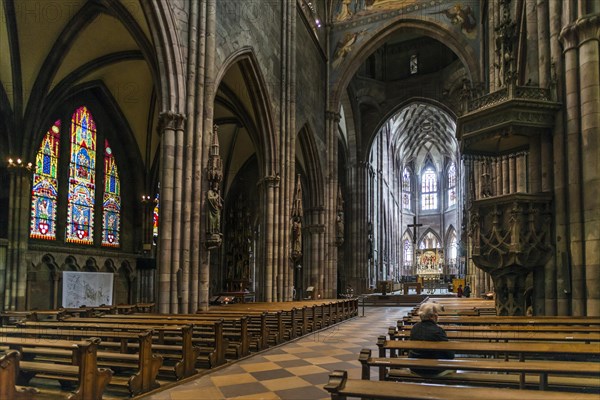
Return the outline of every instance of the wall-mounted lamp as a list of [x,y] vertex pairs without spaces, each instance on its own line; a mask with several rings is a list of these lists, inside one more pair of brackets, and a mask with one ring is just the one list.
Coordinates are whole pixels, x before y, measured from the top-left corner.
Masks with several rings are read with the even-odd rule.
[[9,170],[18,171],[25,171],[30,172],[33,168],[33,164],[30,162],[26,163],[20,158],[12,159],[14,158],[9,158],[7,163],[7,167]]

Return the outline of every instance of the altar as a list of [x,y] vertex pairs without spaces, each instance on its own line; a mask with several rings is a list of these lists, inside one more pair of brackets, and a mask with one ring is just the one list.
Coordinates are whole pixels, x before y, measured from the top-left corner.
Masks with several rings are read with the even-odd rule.
[[417,252],[417,262],[416,271],[419,279],[422,283],[423,288],[426,292],[433,293],[438,286],[443,274],[443,251],[440,249],[423,249]]

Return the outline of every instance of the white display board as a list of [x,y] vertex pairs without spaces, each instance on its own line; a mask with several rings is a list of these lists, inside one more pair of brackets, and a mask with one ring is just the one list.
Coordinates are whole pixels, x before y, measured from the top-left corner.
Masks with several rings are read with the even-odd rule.
[[82,306],[86,306],[91,307],[103,305],[112,305],[113,297],[113,285],[114,273],[86,272],[63,271],[63,277],[62,307],[69,308],[78,308]]

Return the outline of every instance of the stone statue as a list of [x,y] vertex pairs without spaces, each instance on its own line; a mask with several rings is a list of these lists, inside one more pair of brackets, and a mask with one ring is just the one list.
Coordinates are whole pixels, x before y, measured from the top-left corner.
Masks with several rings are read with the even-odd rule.
[[297,219],[292,220],[292,256],[294,259],[299,258],[302,254],[302,231],[301,222]]
[[208,214],[207,212],[208,224],[207,233],[212,235],[213,234],[220,234],[220,220],[222,205],[222,199],[219,192],[215,186],[217,185],[212,185],[210,189],[207,192],[207,198]]
[[336,219],[336,238],[338,243],[343,243],[344,239],[344,224],[343,213],[339,212],[338,213]]

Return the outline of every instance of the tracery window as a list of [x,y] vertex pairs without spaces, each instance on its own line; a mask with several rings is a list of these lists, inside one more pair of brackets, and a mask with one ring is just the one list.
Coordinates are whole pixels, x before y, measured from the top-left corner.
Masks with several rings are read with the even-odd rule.
[[159,194],[157,193],[154,201],[155,203],[153,211],[153,240],[154,244],[157,244],[159,231],[159,213],[160,209]]
[[456,193],[456,169],[455,164],[456,163],[452,162],[448,170],[448,206],[452,206],[456,205],[457,198]]
[[103,233],[102,244],[105,246],[117,247],[119,242],[121,201],[120,196],[120,184],[117,167],[114,156],[107,140],[105,140],[105,154],[104,158],[105,164],[105,171],[104,178],[105,180],[103,200]]
[[410,210],[411,208],[411,180],[410,171],[405,167],[403,171],[402,178],[402,205],[403,209]]
[[407,267],[411,266],[413,262],[413,245],[410,239],[405,237],[404,241],[403,258],[404,262],[404,266]]
[[31,219],[30,224],[30,237],[38,239],[56,240],[56,213],[58,193],[58,166],[61,120],[57,120],[48,131],[45,135],[40,146],[36,159],[35,170],[33,174],[32,191]]
[[410,58],[410,74],[413,75],[418,73],[418,57],[416,54],[412,54]]
[[438,239],[434,233],[430,231],[424,236],[420,242],[419,247],[419,249],[430,249],[441,248],[440,244],[438,240]]
[[423,173],[421,179],[421,206],[422,210],[436,210],[438,207],[437,178],[436,173],[432,167],[427,167]]
[[66,241],[83,244],[93,244],[93,226],[94,210],[96,146],[96,130],[95,123],[87,108],[81,107],[73,114],[71,122],[71,157],[69,177],[68,207]]
[[[120,243],[121,204],[119,175],[116,161],[108,140],[104,139],[104,169],[96,172],[96,155],[97,138],[96,125],[91,113],[86,106],[81,106],[73,112],[70,122],[70,151],[68,160],[61,160],[59,153],[61,138],[61,121],[57,120],[43,138],[36,159],[36,168],[33,175],[31,213],[30,238],[52,240],[57,240],[56,219],[57,207],[66,207],[65,242],[89,245],[94,244],[94,217],[98,211],[102,217],[102,225],[98,234],[103,238],[99,241],[102,246],[118,247]],[[59,193],[60,168],[63,164],[68,170],[68,192]],[[97,193],[96,182],[97,177],[104,183],[103,191]]]

